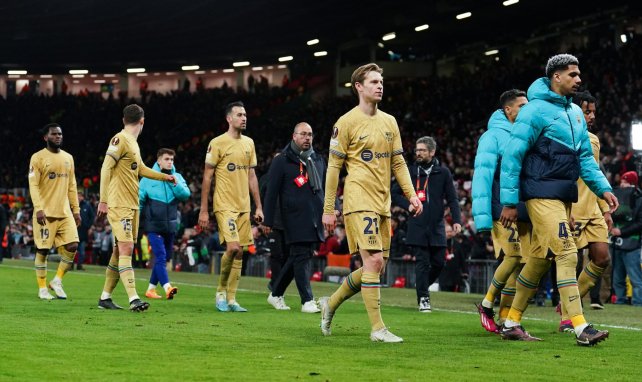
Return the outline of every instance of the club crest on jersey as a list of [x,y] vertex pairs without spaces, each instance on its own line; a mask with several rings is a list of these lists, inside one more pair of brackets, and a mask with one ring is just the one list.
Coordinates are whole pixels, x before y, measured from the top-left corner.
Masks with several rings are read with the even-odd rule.
[[337,138],[339,132],[338,127],[335,126],[333,129],[333,132],[331,138],[333,139]]
[[387,142],[392,142],[393,138],[393,136],[392,132],[385,132],[384,135]]
[[363,161],[368,162],[372,161],[372,160],[374,156],[372,151],[368,149],[362,151],[360,156]]
[[210,153],[211,151],[211,146],[212,145],[208,146],[207,151],[207,153]]
[[231,172],[232,172],[236,169],[236,165],[233,163],[229,163],[227,166],[227,170]]

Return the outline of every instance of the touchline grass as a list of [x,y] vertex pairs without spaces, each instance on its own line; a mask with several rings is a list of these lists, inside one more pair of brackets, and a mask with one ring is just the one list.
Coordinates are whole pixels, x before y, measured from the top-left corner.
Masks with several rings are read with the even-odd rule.
[[[612,337],[592,349],[576,346],[573,335],[557,333],[558,317],[552,307],[529,307],[523,324],[531,332],[545,341],[536,343],[510,342],[482,330],[474,305],[482,296],[450,293],[434,293],[432,299],[435,311],[424,315],[416,310],[414,289],[382,289],[382,308],[384,321],[394,333],[404,338],[404,344],[370,343],[369,323],[359,294],[344,304],[335,316],[332,337],[322,337],[319,327],[320,314],[302,314],[294,285],[287,291],[286,302],[292,307],[292,311],[275,311],[267,302],[267,279],[242,277],[238,299],[249,313],[219,313],[214,308],[216,276],[187,273],[173,273],[169,276],[180,291],[174,300],[153,300],[148,312],[102,311],[96,306],[104,282],[104,268],[89,266],[86,272],[71,272],[65,277],[64,284],[69,300],[42,301],[38,299],[33,263],[26,261],[5,259],[0,268],[0,381],[302,381],[460,381],[481,378],[503,381],[528,380],[564,381],[573,380],[639,380],[642,340],[642,308],[608,305],[604,311],[586,310],[587,319],[600,328],[609,328]],[[337,284],[312,283],[316,298],[336,290]],[[137,285],[141,296],[146,288],[149,271],[136,269]],[[114,294],[114,302],[127,307],[127,298],[120,284]],[[55,263],[51,263],[48,278],[53,277]]]

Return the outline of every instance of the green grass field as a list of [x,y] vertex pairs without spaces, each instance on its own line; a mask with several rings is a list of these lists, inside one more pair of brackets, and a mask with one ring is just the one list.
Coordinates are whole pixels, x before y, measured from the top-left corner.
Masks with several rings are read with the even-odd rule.
[[[429,315],[416,312],[414,289],[382,289],[382,308],[384,320],[394,333],[406,339],[403,344],[370,343],[369,323],[359,295],[343,305],[335,317],[332,337],[322,337],[319,328],[320,315],[302,314],[294,284],[285,298],[293,311],[277,311],[267,304],[266,279],[243,277],[238,300],[251,311],[247,313],[219,313],[214,308],[215,276],[178,272],[169,275],[181,291],[173,301],[155,300],[147,312],[137,314],[126,311],[101,311],[96,305],[104,280],[104,268],[90,266],[86,272],[70,272],[64,281],[69,300],[41,301],[38,297],[32,262],[6,259],[0,266],[0,381],[91,381],[96,380],[129,381],[383,381],[469,380],[479,377],[490,380],[570,380],[609,380],[637,380],[640,374],[640,347],[642,343],[642,308],[608,305],[604,311],[587,311],[587,319],[599,327],[611,330],[611,338],[593,348],[576,347],[573,335],[556,333],[558,319],[553,308],[529,307],[524,324],[531,333],[545,340],[538,343],[508,342],[482,330],[473,304],[482,296],[435,292],[432,298],[435,311]],[[336,288],[336,284],[312,283],[316,298],[328,294]],[[136,270],[139,293],[146,288],[149,270]],[[126,306],[125,290],[119,285],[114,296],[115,302]],[[51,263],[48,280],[53,276],[55,263]]]

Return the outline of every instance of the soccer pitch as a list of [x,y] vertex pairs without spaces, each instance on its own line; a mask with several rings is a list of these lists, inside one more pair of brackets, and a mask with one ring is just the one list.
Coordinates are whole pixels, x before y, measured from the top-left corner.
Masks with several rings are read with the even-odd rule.
[[[63,281],[69,300],[39,301],[32,262],[6,259],[0,266],[0,345],[0,381],[92,381],[96,380],[129,381],[411,381],[441,380],[457,381],[481,378],[495,380],[638,380],[642,339],[642,308],[607,305],[604,311],[586,310],[587,319],[599,328],[611,330],[610,339],[592,348],[577,347],[573,335],[557,333],[558,317],[552,307],[529,307],[523,323],[529,332],[545,341],[534,343],[504,341],[482,329],[473,303],[480,300],[480,295],[437,293],[432,294],[434,313],[420,315],[415,308],[415,292],[411,289],[382,289],[382,310],[384,320],[391,330],[406,341],[401,344],[370,343],[368,319],[359,295],[345,303],[335,316],[332,337],[322,337],[319,327],[320,314],[302,314],[295,286],[291,285],[285,298],[292,311],[275,311],[267,302],[267,279],[242,277],[238,299],[249,313],[219,313],[214,308],[216,276],[190,273],[173,273],[169,276],[180,291],[174,300],[152,300],[148,312],[102,311],[96,307],[104,279],[104,268],[89,266],[86,272],[70,272]],[[336,284],[312,283],[315,298],[327,295],[336,289]],[[136,269],[139,294],[146,288],[149,271]],[[120,284],[114,295],[114,302],[126,307],[127,298]],[[48,281],[54,275],[56,263],[49,263]]]

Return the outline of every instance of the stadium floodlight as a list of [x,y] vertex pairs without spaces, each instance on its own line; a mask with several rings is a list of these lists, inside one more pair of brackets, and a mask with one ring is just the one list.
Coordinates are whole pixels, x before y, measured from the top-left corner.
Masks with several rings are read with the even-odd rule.
[[282,56],[284,57],[279,57],[278,60],[280,62],[286,62],[291,61],[293,60],[293,56]]
[[626,34],[622,34],[621,33],[620,38],[622,42],[622,43],[626,43],[628,39],[627,40],[627,36]]
[[417,32],[420,32],[429,29],[429,25],[428,24],[424,24],[419,26],[418,26],[413,29]]
[[229,69],[225,69],[224,68],[223,73],[233,73],[235,70],[232,68],[227,68]]
[[27,71],[25,70],[8,70],[7,73],[9,75],[26,75],[27,73]]
[[384,48],[384,44],[382,42],[378,42],[377,45],[379,48]]
[[281,64],[282,65],[278,65],[277,68],[279,69],[283,69],[287,68],[287,65]]
[[633,120],[631,124],[631,130],[630,139],[631,145],[634,150],[638,152],[642,152],[642,121],[638,120]]
[[146,71],[145,68],[128,68],[127,71],[127,73],[144,73]]
[[250,62],[248,61],[238,61],[240,62],[235,62],[233,63],[233,67],[243,67],[250,66]]
[[145,77],[149,75],[146,73],[137,73],[136,76],[139,77]]
[[117,76],[114,74],[104,74],[104,77],[107,78],[113,78]]
[[69,70],[69,74],[73,75],[84,74],[88,74],[88,70],[84,69],[78,69],[74,70]]
[[73,74],[72,77],[75,78],[83,78],[86,76],[83,74]]
[[320,42],[319,39],[314,39],[307,41],[306,45],[307,44],[309,46],[317,44]]
[[274,66],[270,65],[266,67],[268,68],[266,69],[270,70],[274,68]]
[[48,79],[52,78],[52,75],[48,74],[44,74],[40,75],[40,78],[43,79]]
[[460,20],[468,18],[472,16],[472,13],[470,12],[466,12],[464,13],[458,14],[456,17],[457,20]]
[[351,82],[346,82],[344,85],[344,87],[348,88],[352,86]]
[[256,67],[252,67],[252,70],[255,71],[259,71],[263,70],[263,67],[262,66],[258,66]]
[[195,71],[200,69],[200,66],[198,65],[186,65],[181,67],[181,69],[184,71]]
[[211,73],[215,74],[218,73],[218,70],[210,70],[210,74]]
[[79,84],[81,82],[78,80],[73,80],[74,85],[75,84]]
[[495,55],[499,53],[499,50],[495,49],[491,50],[489,50],[484,53],[487,56]]
[[314,56],[317,57],[327,56],[327,51],[316,51],[318,52],[314,52]]
[[19,75],[11,74],[7,76],[9,77],[8,78],[12,79],[16,79],[22,77]]
[[96,74],[91,74],[90,77],[92,78],[96,78],[99,76]]
[[200,70],[193,72],[196,74],[200,74],[198,75],[203,74],[204,74],[207,72],[204,70]]
[[507,0],[503,2],[503,4],[504,6],[508,6],[513,5],[519,3],[519,0]]
[[396,38],[396,36],[395,32],[390,32],[392,33],[385,34],[382,38],[383,41],[387,41]]
[[103,79],[98,79],[93,81],[95,82],[93,83],[99,84],[103,84],[107,81]]

